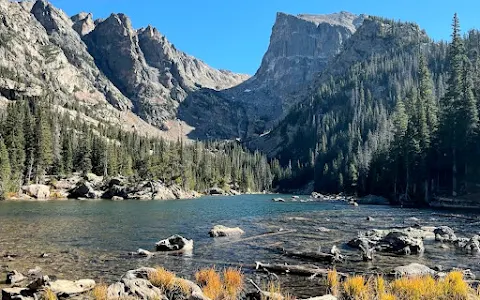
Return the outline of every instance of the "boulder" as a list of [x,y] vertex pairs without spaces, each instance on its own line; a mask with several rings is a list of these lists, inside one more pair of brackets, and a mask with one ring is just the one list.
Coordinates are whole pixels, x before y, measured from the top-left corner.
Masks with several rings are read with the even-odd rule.
[[34,278],[32,281],[31,280],[27,286],[30,290],[34,290],[35,291],[41,289],[50,282],[50,278],[47,276],[39,275],[35,277]]
[[394,270],[395,275],[400,276],[406,276],[410,277],[431,275],[431,276],[435,276],[437,272],[434,270],[424,265],[416,263],[412,263],[404,266],[396,267]]
[[147,250],[139,248],[136,253],[137,255],[146,257],[150,257],[154,255],[155,254]]
[[273,198],[273,201],[276,202],[286,202],[285,199],[281,198]]
[[102,176],[98,176],[92,173],[88,173],[85,177],[86,180],[92,184],[92,185],[97,186],[101,185],[103,181],[103,177]]
[[79,182],[76,187],[70,191],[69,196],[69,198],[78,198],[95,199],[100,198],[100,196],[101,192],[95,191],[95,190],[90,182]]
[[27,194],[27,195],[35,198],[39,200],[46,200],[50,198],[50,187],[46,185],[36,184],[32,184],[34,185],[27,185],[22,187],[22,191]]
[[388,205],[390,204],[389,200],[381,196],[369,195],[356,200],[356,202],[359,204],[366,205]]
[[463,248],[464,248],[464,250],[470,253],[480,253],[480,236],[476,235],[475,235],[467,242]]
[[420,254],[424,252],[424,247],[423,240],[419,238],[415,238],[403,232],[397,232],[395,231],[390,233],[382,239],[379,242],[375,248],[380,251],[389,252],[400,254],[408,255],[413,254]]
[[210,195],[223,195],[225,193],[223,189],[216,187],[214,187],[212,188],[208,191],[209,196]]
[[155,244],[156,246],[156,250],[159,251],[175,251],[182,250],[189,251],[193,250],[193,240],[189,240],[183,237],[178,235],[175,235],[160,241]]
[[35,299],[34,295],[32,291],[26,288],[6,288],[2,290],[1,297],[2,300],[33,300]]
[[156,271],[157,270],[153,268],[143,267],[142,268],[131,270],[128,271],[123,275],[121,279],[130,279],[128,280],[137,279],[148,279],[148,275],[151,273]]
[[358,203],[352,200],[352,201],[349,202],[349,204],[353,206],[357,207],[360,205]]
[[105,192],[103,193],[101,197],[104,199],[112,199],[113,197],[122,198],[127,198],[128,196],[128,192],[127,187],[119,185],[114,185],[110,185],[109,186]]
[[241,195],[241,192],[240,192],[236,190],[232,189],[229,191],[231,195],[236,196]]
[[62,280],[58,280],[47,283],[46,286],[50,288],[58,297],[62,298],[66,298],[83,294],[88,292],[94,288],[96,284],[94,280],[86,279],[76,281]]
[[162,291],[158,287],[153,286],[151,282],[145,279],[124,279],[119,282],[113,284],[108,287],[107,292],[107,299],[158,299],[160,300],[167,299]]
[[118,196],[114,196],[110,199],[113,201],[122,201],[125,199],[123,198]]
[[240,236],[244,234],[244,231],[239,227],[231,228],[221,225],[216,225],[209,231],[209,235],[212,237],[223,237],[236,236]]
[[442,226],[438,227],[434,230],[435,238],[436,241],[447,242],[455,242],[457,239],[454,230],[447,226]]
[[23,281],[26,280],[26,277],[22,274],[19,272],[15,270],[11,270],[13,271],[8,272],[6,278],[6,284],[15,284]]

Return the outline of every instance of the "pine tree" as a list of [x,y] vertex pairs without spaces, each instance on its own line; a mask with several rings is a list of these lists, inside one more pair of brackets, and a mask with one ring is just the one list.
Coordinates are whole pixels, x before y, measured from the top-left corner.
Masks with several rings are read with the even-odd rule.
[[0,198],[3,199],[6,197],[6,193],[10,191],[11,168],[7,149],[3,138],[0,138]]

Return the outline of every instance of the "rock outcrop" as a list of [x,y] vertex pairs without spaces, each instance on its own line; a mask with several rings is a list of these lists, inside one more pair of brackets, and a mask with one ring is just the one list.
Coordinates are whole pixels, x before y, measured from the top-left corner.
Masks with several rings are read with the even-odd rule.
[[244,138],[251,135],[264,133],[296,103],[296,98],[291,95],[304,88],[314,79],[316,75],[324,70],[328,64],[341,50],[345,42],[352,36],[363,21],[364,17],[355,15],[345,12],[327,15],[299,15],[295,16],[283,13],[278,13],[271,35],[269,47],[263,58],[260,68],[253,77],[234,88],[219,92],[206,89],[190,95],[180,108],[180,117],[196,129],[191,133],[191,137],[202,138]]

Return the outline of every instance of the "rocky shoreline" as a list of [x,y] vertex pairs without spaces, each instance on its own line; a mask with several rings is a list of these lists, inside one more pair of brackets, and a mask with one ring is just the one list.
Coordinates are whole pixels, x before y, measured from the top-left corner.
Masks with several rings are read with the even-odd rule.
[[60,200],[74,199],[83,200],[88,200],[103,199],[116,201],[129,200],[143,200],[141,201],[156,200],[193,199],[206,195],[219,196],[232,196],[244,194],[230,186],[226,189],[214,187],[201,192],[188,190],[177,184],[167,184],[159,180],[134,180],[124,177],[105,178],[94,174],[88,174],[84,176],[77,174],[67,178],[48,178],[44,184],[34,184],[22,186],[20,192],[8,195],[5,200],[37,201]]

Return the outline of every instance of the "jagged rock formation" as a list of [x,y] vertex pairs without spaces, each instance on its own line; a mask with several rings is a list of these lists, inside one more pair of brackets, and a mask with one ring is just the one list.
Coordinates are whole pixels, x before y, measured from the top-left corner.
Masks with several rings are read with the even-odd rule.
[[[188,94],[202,87],[217,89],[229,88],[245,80],[249,76],[214,69],[202,62],[178,50],[155,29],[151,27],[139,30],[133,29],[130,20],[123,14],[113,14],[105,20],[94,20],[90,13],[81,13],[70,18],[63,12],[44,0],[15,2],[0,0],[0,92],[2,103],[25,98],[53,98],[59,113],[67,113],[74,117],[78,114],[85,120],[95,123],[106,122],[120,126],[126,130],[136,130],[142,133],[176,138],[184,132],[188,132],[189,127],[175,121],[176,109]],[[167,132],[162,132],[157,128],[171,129]]]
[[[206,90],[191,95],[184,103],[180,110],[180,116],[197,129],[191,135],[202,138],[227,138],[238,137],[243,138],[252,134],[260,134],[272,127],[274,123],[282,117],[297,100],[291,94],[300,90],[315,78],[316,74],[321,73],[342,49],[344,44],[356,31],[363,22],[365,16],[358,16],[345,12],[328,15],[301,15],[295,16],[278,12],[275,24],[273,28],[269,47],[255,76],[236,87],[219,93]],[[198,107],[215,107],[209,111],[197,110]],[[219,118],[222,120],[213,122]],[[221,122],[221,126],[216,125]]]

